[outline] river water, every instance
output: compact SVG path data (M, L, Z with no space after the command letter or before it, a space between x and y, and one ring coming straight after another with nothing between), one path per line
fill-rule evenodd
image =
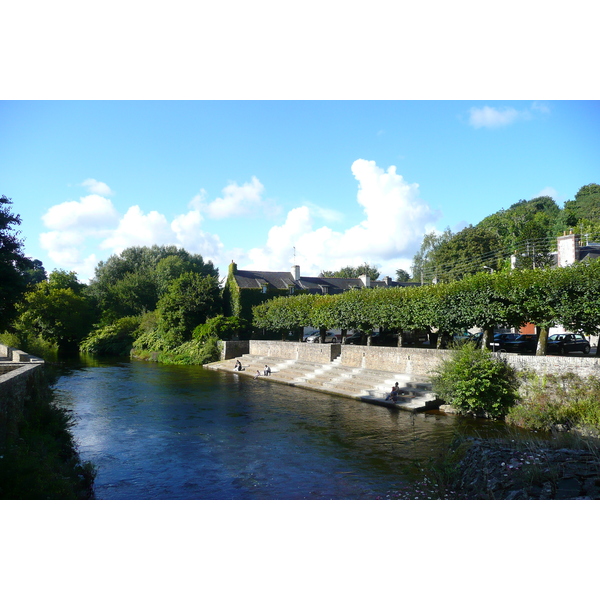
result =
M391 490L408 489L430 460L448 446L456 433L511 437L519 434L502 424L433 413L414 415L352 400L227 373L216 372L196 366L168 366L137 361L89 361L66 364L55 387L60 404L73 412L73 431L82 459L92 461L97 469L95 491L97 499L369 499L385 496Z

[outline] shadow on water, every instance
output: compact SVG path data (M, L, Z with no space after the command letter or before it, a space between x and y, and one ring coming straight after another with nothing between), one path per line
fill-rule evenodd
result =
M74 432L83 460L91 460L97 466L96 497L102 499L366 499L378 497L418 476L418 466L449 445L455 434L486 436L514 436L514 432L501 423L464 419L439 413L413 414L269 382L190 366L171 366L120 359L106 361L87 357L62 363L56 388L61 403L76 415Z

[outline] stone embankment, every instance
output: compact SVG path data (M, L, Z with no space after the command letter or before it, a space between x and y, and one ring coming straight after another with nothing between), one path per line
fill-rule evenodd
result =
M23 410L24 404L29 393L29 388L33 385L35 375L40 366L44 364L43 360L28 354L20 350L0 344L0 439L4 440L10 430L14 428Z
M313 352L316 356L307 356L303 359L282 357L271 354L245 354L237 358L232 358L205 365L206 368L234 373L248 377L255 377L258 372L261 379L319 392L337 395L391 408L415 412L436 409L440 403L431 390L431 385L425 376L416 377L407 373L344 365L341 355L329 361L322 360L324 355L331 351L331 345L314 345L314 348L306 348L307 353ZM387 401L386 398L395 382L399 382L400 392L396 402ZM233 369L238 358L244 369L240 372ZM263 376L266 364L271 370L270 376ZM316 357L315 362L306 359Z
M543 499L600 499L600 450L592 446L582 448L554 447L548 444L539 443L523 444L510 444L505 441L480 439L472 441L462 460L458 463L456 476L452 486L453 498L510 500Z

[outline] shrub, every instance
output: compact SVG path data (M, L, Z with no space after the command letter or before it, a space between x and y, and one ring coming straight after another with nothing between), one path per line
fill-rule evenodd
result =
M109 325L100 328L90 333L83 341L80 345L80 351L95 354L120 356L129 354L140 325L141 317L129 317L122 318Z
M444 361L432 381L434 391L440 398L456 407L460 413L482 415L493 418L502 418L519 397L517 391L519 383L516 371L504 361L495 357L485 349L477 349L474 344L469 343L450 351L450 357Z
M593 377L584 379L573 373L559 375L532 376L527 383L525 397L515 406L511 408L506 418L509 424L529 429L549 431L559 428L565 429L582 428L589 428L600 429L600 379Z
M206 321L206 323L199 325L193 330L193 340L205 341L209 338L214 337L218 339L225 340L230 339L248 326L246 321L237 317L227 317L220 315Z

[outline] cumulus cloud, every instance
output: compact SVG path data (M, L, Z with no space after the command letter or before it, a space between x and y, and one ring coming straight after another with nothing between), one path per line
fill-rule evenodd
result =
M419 185L407 183L392 165L386 172L373 161L359 159L352 164L352 172L358 183L357 203L363 208L365 217L363 221L343 231L337 231L325 226L315 229L313 211L307 206L296 208L289 212L284 224L271 228L265 246L248 251L249 268L269 270L288 270L292 262L295 247L296 260L305 275L316 275L322 270L335 270L344 266L361 264L366 261L379 267L383 274L395 275L395 269L408 268L426 230L440 216L419 197Z
M204 202L200 199L194 200L196 206L200 207L207 216L214 219L220 219L243 216L249 216L255 214L264 208L265 202L262 197L264 190L264 186L257 178L253 176L250 183L247 182L240 186L233 181L222 190L223 196L216 199L209 203Z
M199 210L191 210L186 214L176 216L171 222L162 214L156 211L145 212L138 206L131 206L123 216L116 209L110 200L97 195L90 195L75 201L65 202L51 207L42 218L44 224L51 230L40 234L40 244L51 260L62 268L76 271L81 280L92 278L98 260L96 252L85 253L87 248L95 244L97 250L118 254L129 246L168 245L177 245L216 263L220 259L223 246L218 236L202 231L201 227L203 218ZM196 205L193 199L189 206Z
M118 222L119 215L111 201L98 195L90 195L81 198L77 201L69 201L53 206L43 215L42 219L47 228L58 230L71 229L94 231L113 228Z
M104 196L109 195L113 195L114 193L106 183L98 181L92 178L88 178L81 183L82 186L87 188L90 192Z

